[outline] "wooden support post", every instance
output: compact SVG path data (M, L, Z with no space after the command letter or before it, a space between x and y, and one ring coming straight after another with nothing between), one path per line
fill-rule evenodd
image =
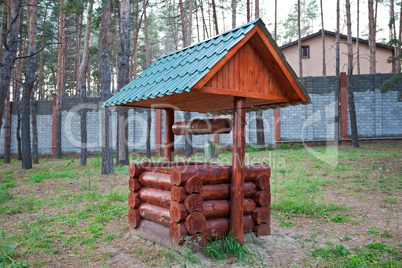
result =
M155 112L155 150L158 156L159 155L160 157L161 153L161 146L162 144L161 131L162 133L161 128L162 110L160 109L156 109Z
M164 158L165 162L170 162L174 161L174 137L172 129L172 126L174 122L174 110L171 108L166 108L165 111L165 130L164 151Z
M280 113L280 108L278 108L274 110L274 124L275 142L279 142L281 139L281 130Z
M243 244L243 201L244 197L243 188L244 184L245 138L246 133L245 130L246 98L242 97L234 97L233 122L234 129L233 130L233 149L232 168L231 191L230 218L230 230L236 239L237 237L239 243Z

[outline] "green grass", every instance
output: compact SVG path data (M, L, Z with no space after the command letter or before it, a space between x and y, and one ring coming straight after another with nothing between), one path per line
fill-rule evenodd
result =
M354 267L358 268L363 267L401 267L402 256L400 251L389 245L376 242L369 243L364 247L357 247L351 252L341 244L335 245L328 242L326 246L320 248L314 247L311 253L311 256L321 261L324 267ZM327 259L333 262L333 263L326 262Z
M250 265L258 262L260 256L255 252L248 247L240 244L233 236L229 235L228 236L207 241L206 245L202 248L203 252L206 256L211 258L215 260L222 260L227 259L233 257L239 262Z
M393 144L372 144L363 142L360 149L353 149L348 146L341 146L338 152L324 147L312 147L316 152L339 156L339 164L335 166L315 158L301 145L279 144L277 148L268 145L265 151L259 151L252 147L248 148L246 154L251 163L266 162L272 166L271 180L272 210L271 226L285 227L287 233L293 236L295 231L308 233L299 245L311 252L306 262L323 267L401 267L400 243L396 242L395 218L392 213L400 209L401 203L399 198L402 188L402 178L397 164L400 154ZM96 261L102 266L104 261L115 257L114 253L101 251L99 244L108 243L112 247L128 229L126 222L127 208L127 167L114 167L114 175L100 176L101 158L99 154L88 158L88 166L80 167L78 158L64 157L64 162L55 164L58 160L43 157L39 162L49 164L26 171L20 169L20 162L15 159L9 164L0 163L0 229L4 229L1 239L0 266L22 267L24 262L32 266L54 266L60 254L68 254L76 266L85 266ZM236 261L245 266L260 266L265 256L264 249L255 250L256 245L252 241L239 246L230 237L208 242L202 253L211 259L212 267L217 263L227 264ZM154 249L154 245L140 244L131 253L134 261L150 266L175 266L187 267L201 264L199 256L186 249L182 255L170 250ZM385 229L370 218L372 211L365 217L355 213L356 206L374 196L378 197L380 207L384 207L391 223ZM344 227L337 223L357 224L362 225L359 234L355 234L347 228L339 230ZM223 163L231 163L232 151L223 151L218 160ZM327 237L338 240L338 244L322 244ZM130 161L145 161L145 156L130 156ZM349 210L350 197L355 198L357 203ZM191 159L199 162L203 154L197 154ZM363 244L367 238L379 240ZM257 243L269 243L257 239ZM282 266L278 262L271 266ZM350 244L359 246L351 248ZM161 161L160 157L152 158Z
M336 216L331 218L331 222L341 223L345 223L347 220L345 217L341 216Z

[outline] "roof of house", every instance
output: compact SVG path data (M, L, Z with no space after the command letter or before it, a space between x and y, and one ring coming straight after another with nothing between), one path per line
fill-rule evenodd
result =
M319 31L310 35L306 36L302 38L301 39L302 42L309 39L313 38L317 36L321 36L322 32L321 28ZM297 44L299 42L296 40L281 46L280 49L283 49ZM376 46L379 47L387 49L394 49L394 47L390 46L380 43L376 43ZM336 36L336 32L328 31L329 30L324 30L324 33L327 35ZM368 40L359 38L359 42L366 44L368 44ZM347 35L341 34L340 33L340 38L347 39ZM356 37L352 37L352 41L356 41L357 38Z
M285 66L283 69L287 69L294 80L293 87L302 92L303 97L299 100L291 103L278 103L257 108L260 109L266 109L282 107L290 105L305 104L310 103L310 98L290 66L284 59L285 57L272 39L261 19L258 19L241 26L225 32L210 39L190 46L160 58L153 63L150 67L145 70L113 96L104 102L104 106L110 106L119 105L145 107L150 107L149 100L162 97L166 98L171 95L194 91L194 86L210 72L212 68L226 56L228 52L244 39L247 34L254 28L258 26L262 29L282 61ZM233 111L225 110L227 111L219 111L220 114L227 114ZM149 106L141 106L140 103L145 103ZM257 107L251 107L253 111ZM208 112L217 112L216 110Z

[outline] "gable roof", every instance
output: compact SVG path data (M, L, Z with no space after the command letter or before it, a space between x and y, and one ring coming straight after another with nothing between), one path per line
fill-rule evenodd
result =
M296 101L269 102L265 105L258 107L249 107L251 110L284 107L289 105L306 104L311 103L307 93L302 86L290 66L284 59L283 54L272 39L261 19L258 19L216 36L210 39L190 46L160 58L112 97L105 102L103 106L110 106L117 105L143 107L155 107L150 104L158 99L172 100L173 94L182 94L192 92L196 93L195 85L199 85L204 80L204 84L207 82L206 77L210 77L220 69L215 67L229 55L233 55L256 31L256 27L262 30L263 34L268 40L275 50L274 54L279 57L284 69L288 70L291 76L286 78L291 79L293 83L293 87L297 89L301 98ZM231 110L219 110L219 108L216 108L200 112L210 112L224 114L228 114L232 112ZM218 69L213 72L214 68Z
M321 28L318 32L311 34L302 38L301 39L302 42L309 39L313 38L317 36L321 36L322 32ZM280 47L280 49L283 49L297 44L298 42L297 40L289 43L285 44ZM379 47L392 50L395 48L381 43L376 43L376 46ZM324 30L324 34L334 36L336 36L336 32L328 31L329 30ZM359 42L366 44L368 44L368 40L359 38ZM340 38L347 39L347 35L341 34L340 33ZM356 37L352 37L352 40L355 41L358 39Z

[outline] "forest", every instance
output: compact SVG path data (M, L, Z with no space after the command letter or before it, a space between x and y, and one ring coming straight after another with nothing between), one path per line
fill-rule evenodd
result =
M349 0L332 2L327 0L300 0L291 2L287 16L278 19L278 0L263 1L255 0L165 0L159 1L141 0L61 0L57 1L43 0L3 0L0 4L1 19L0 70L0 124L5 137L4 163L10 163L11 128L10 121L11 112L9 103L12 101L18 115L17 135L19 154L23 169L31 169L33 163L38 163L38 143L35 108L35 101L56 98L56 157L61 157L61 127L62 123L61 110L63 98L78 97L84 105L88 97L100 97L105 100L131 81L158 58L196 43L252 20L262 17L276 42L281 45L298 39L300 52L301 38L319 29L325 29L323 7L336 11L336 31L338 36L345 27L351 47L352 27L358 42L359 37L369 39L370 59L370 73L376 73L375 63L376 41L395 47L394 56L390 61L396 61L400 67L401 50L402 3L396 0ZM127 117L127 108L119 107L117 159L116 165L128 165L128 151L126 141L127 126L122 123ZM108 108L103 108L103 157L102 174L110 174L113 170L113 153L108 135L110 127L108 123L110 112ZM86 165L86 109L81 112L81 165ZM353 67L353 55L360 52L348 51L350 60L348 71L349 77L359 69L359 57L357 57L357 65ZM377 11L381 8L389 10L388 18L384 19ZM351 4L355 13L352 26L351 13ZM379 34L389 33L387 38L378 38ZM260 136L259 145L265 141ZM353 93L349 105L353 105ZM351 115L353 131L355 123ZM303 76L301 67L298 76ZM323 64L323 75L325 75L325 64ZM187 151L191 156L191 147Z

